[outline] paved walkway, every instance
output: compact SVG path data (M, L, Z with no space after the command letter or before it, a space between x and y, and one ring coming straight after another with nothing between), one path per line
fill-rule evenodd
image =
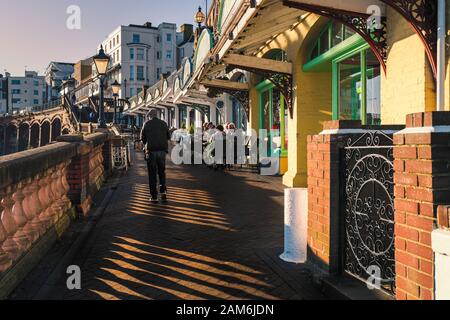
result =
M276 255L281 253L283 244L283 189L280 178L265 178L252 173L232 172L214 172L202 166L168 166L168 177L170 201L167 205L150 205L145 163L139 153L130 171L123 177L106 210L83 249L77 254L73 264L80 265L82 272L82 291L70 291L65 288L65 280L52 290L47 298L62 299L323 299L322 295L312 286L309 275L299 267L295 267L290 279L279 267Z

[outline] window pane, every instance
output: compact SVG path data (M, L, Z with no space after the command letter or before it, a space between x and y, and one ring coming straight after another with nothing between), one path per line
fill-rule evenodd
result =
M144 60L144 49L139 48L138 50L137 48L137 60Z
M319 42L320 40L320 54L322 54L326 52L330 49L329 46L329 30L327 29L321 36Z
M272 129L275 130L280 130L281 126L281 95L279 91L274 89L273 92L273 122Z
M344 39L347 39L357 33L352 29L346 26L344 28Z
M314 59L319 56L319 47L317 43L313 50L311 56L311 60Z
M269 131L271 129L270 124L270 110L271 106L270 95L270 90L268 90L262 94L261 99L262 97L263 113L263 125L262 129L268 130Z
M135 72L134 66L130 66L130 80L134 80L134 70Z
M342 42L344 40L343 29L343 24L338 22L334 22L333 24L332 31L332 46L335 46Z
M285 102L284 107L284 150L286 151L288 150L289 132L289 126L288 128L289 120L289 116L290 118L289 111L288 107ZM283 98L284 100L284 97Z
M381 69L380 64L378 60L372 50L368 49L366 52L366 57L367 69L366 73L367 83L367 100L366 104L367 112L367 124L377 125L381 124L381 104L380 100L381 74Z
M358 52L358 54L347 59L339 63L339 114L340 120L361 120L361 99L362 95L361 70L361 56Z
M144 81L142 80L146 80L144 78L144 67L142 66L137 66L137 80Z

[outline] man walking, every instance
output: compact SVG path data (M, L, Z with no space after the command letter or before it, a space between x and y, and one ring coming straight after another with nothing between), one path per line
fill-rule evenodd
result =
M149 112L150 120L146 122L141 133L141 139L145 146L146 159L148 164L149 184L152 204L158 203L157 175L159 178L159 183L160 185L159 192L161 196L161 202L167 202L166 173L165 174L166 167L166 157L168 153L168 142L170 139L169 129L167 123L159 119L157 111L154 109Z

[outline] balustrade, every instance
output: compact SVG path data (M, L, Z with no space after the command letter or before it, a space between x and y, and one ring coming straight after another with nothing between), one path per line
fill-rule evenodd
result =
M61 137L62 142L0 158L0 292L2 283L2 275L7 271L12 270L18 261L34 248L36 244L49 234L49 230L57 230L62 225L66 226L69 212L74 212L82 202L85 196L93 197L100 187L106 174L105 163L109 164L112 160L103 158L109 156L104 154L105 143L110 139L110 135L105 133L86 136L69 136ZM80 157L87 157L85 175L78 173L83 162L79 162ZM50 234L61 234L54 232Z

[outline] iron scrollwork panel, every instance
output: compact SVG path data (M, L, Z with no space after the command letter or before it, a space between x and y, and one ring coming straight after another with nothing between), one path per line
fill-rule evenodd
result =
M124 170L128 169L128 163L129 158L128 153L129 151L127 145L121 145L117 146L112 146L112 154L113 168L117 170Z
M250 108L249 95L249 91L247 90L237 90L221 88L213 87L209 87L208 90L208 96L211 98L215 98L219 96L224 93L228 94L235 98L241 104L245 111L248 117L249 115L250 117Z
M331 7L326 7L318 5L311 5L287 0L283 0L284 5L289 7L303 10L339 21L351 28L356 32L369 44L380 63L386 74L387 46L386 36L387 32L387 22L385 17L381 17L381 25L377 26L373 19L371 19L370 14L362 14L335 9Z
M399 13L411 24L424 44L435 78L437 74L437 0L380 0L395 9Z
M367 132L355 140L349 139L345 152L344 164L345 184L345 197L344 220L345 237L344 258L344 270L363 280L374 279L379 281L383 289L394 293L395 287L395 257L394 220L393 143L390 137L381 132Z

